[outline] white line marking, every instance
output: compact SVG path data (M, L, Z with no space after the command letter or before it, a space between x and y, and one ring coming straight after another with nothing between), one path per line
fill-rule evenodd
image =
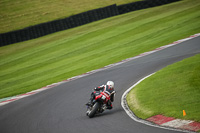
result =
M137 122L148 125L154 127L166 129L176 131L191 133L195 133L194 132L186 130L179 129L173 128L175 127L170 127L162 126L158 125L146 120L138 118L130 109L128 106L126 99L127 95L130 91L133 88L141 82L147 78L153 75L154 74L156 73L153 73L143 78L133 85L123 93L121 100L121 105L122 107L130 118Z

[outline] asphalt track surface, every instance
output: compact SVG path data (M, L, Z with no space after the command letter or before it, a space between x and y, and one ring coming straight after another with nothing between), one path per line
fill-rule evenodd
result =
M200 53L200 36L182 43L165 49L140 58L138 58L111 68L107 69L73 81L65 83L53 88L28 97L15 101L0 107L0 133L80 133L78 132L87 133L100 133L104 132L109 133L159 133L179 132L170 130L153 127L133 121L125 112L121 106L121 98L126 89L127 89L139 80L144 77L163 68L168 65ZM111 110L108 110L101 114L91 119L86 116L86 108L85 104L88 100L91 92L94 87L105 83L109 80L113 80L115 83L116 97L113 106L115 107Z

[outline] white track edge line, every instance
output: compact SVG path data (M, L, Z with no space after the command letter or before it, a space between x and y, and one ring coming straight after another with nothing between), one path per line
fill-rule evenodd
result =
M132 89L133 88L141 82L147 78L153 75L154 74L156 73L151 73L153 74L148 75L145 77L141 79L136 83L126 90L123 94L121 100L121 105L122 107L130 118L139 123L145 124L153 127L161 128L170 130L183 132L190 133L197 133L195 132L186 130L173 128L174 127L169 127L158 125L146 120L139 118L132 112L128 106L126 99L127 95Z

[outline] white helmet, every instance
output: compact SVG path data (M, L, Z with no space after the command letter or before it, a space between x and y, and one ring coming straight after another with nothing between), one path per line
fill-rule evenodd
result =
M114 82L112 81L107 81L107 84L105 85L108 85L112 88L114 88Z

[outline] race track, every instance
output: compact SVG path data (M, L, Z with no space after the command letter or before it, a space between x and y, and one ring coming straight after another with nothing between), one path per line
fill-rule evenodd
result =
M119 65L107 69L73 81L65 83L53 88L39 93L13 102L0 107L0 133L81 133L100 133L104 132L109 133L159 133L179 132L175 131L152 127L150 126L135 122L128 116L121 106L121 98L126 89L127 89L139 80L144 77L163 68L168 65L194 55L200 53L200 36L184 42L157 52L151 54L147 56L141 57ZM117 92L113 110L104 112L104 113L91 119L85 115L86 109L85 104L88 100L91 92L94 87L105 83L109 80L113 80L115 83L115 88Z

